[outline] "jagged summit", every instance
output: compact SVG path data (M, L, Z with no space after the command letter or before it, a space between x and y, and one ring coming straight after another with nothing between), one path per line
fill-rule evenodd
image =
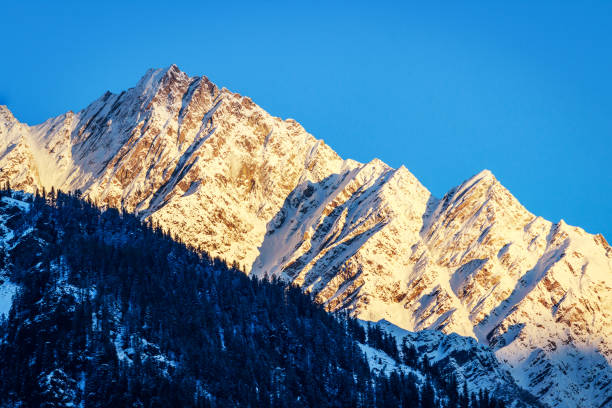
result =
M169 66L164 68L151 68L145 72L145 73L138 82L137 87L147 88L146 84L147 85L156 85L164 80L169 81L182 79L186 77L188 78L188 75L183 72L179 69L177 65L173 64Z
M0 105L0 126L5 126L9 124L16 123L18 122L11 111L10 110L6 105Z
M6 105L0 105L0 113L5 114L3 115L8 115L13 116L11 111L10 111Z
M487 179L491 178L495 179L495 177L491 171L487 169L484 169L472 177L472 179L483 179L487 178Z
M365 164L339 157L327 144L309 134L298 122L271 116L248 98L216 86L205 77L190 77L175 66L149 70L134 87L118 94L108 92L79 112L64 114L33 127L15 121L7 108L0 108L0 184L8 180L13 187L27 191L52 187L80 191L101 206L123 208L158 224L183 241L236 264L254 277L275 276L302 286L331 310L345 309L365 320L385 319L407 330L431 329L468 336L491 346L520 383L553 406L596 407L612 394L609 384L586 390L589 376L612 380L610 365L612 359L612 251L603 238L562 223L554 224L532 214L486 169L450 190L441 200L435 197L403 166L395 170L376 158Z
M469 191L471 193L475 191L487 191L485 189L491 188L493 186L505 189L503 186L490 170L485 169L466 180L464 182L450 190L448 195L460 196L464 194Z

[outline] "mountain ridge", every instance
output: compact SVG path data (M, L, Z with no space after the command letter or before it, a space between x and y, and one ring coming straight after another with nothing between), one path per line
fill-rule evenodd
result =
M414 406L414 401L421 401L420 407L521 408L541 406L532 395L519 388L488 347L478 345L474 339L434 332L388 334L379 324L364 324L344 315L327 313L297 287L287 287L279 281L252 280L239 271L171 239L168 235L124 211L102 210L73 195L55 192L40 196L0 189L0 344L0 404L4 406L123 406L142 405L169 406L273 406L278 405L332 407Z
M119 94L107 93L81 111L62 115L30 128L4 112L0 124L0 180L29 192L41 187L80 191L100 205L121 208L157 223L184 241L237 264L255 277L276 276L303 287L330 310L346 309L366 320L386 319L407 330L435 329L471 337L491 346L521 384L548 403L559 406L596 406L612 394L611 387L582 396L589 377L599 370L604 379L611 379L612 297L612 251L602 235L591 235L562 221L554 224L532 214L486 169L473 176L437 200L405 167L393 169L377 159L364 164L343 159L322 141L307 133L295 120L274 118L245 97L217 87L205 77L190 77L175 67L148 71L137 86ZM574 367L588 379L573 379L564 366ZM540 375L547 370L555 377L549 381ZM559 355L560 343L570 348Z

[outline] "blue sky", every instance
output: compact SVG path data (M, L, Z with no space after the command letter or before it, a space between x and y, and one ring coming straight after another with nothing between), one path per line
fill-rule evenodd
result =
M79 110L107 90L118 91L133 86L148 67L162 67L175 63L190 75L206 75L216 84L246 95L274 115L298 120L306 129L333 147L340 155L366 162L375 156L395 167L404 164L437 196L486 167L531 211L555 222L561 219L612 239L612 2L491 2L312 2L105 2L4 2L0 75L0 104L6 104L21 121L34 124L69 110Z

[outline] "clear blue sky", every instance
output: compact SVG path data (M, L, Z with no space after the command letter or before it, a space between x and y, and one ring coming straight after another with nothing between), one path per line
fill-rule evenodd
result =
M437 196L485 167L491 170L530 211L556 222L562 218L593 233L602 232L612 242L612 2L526 2L425 2L409 4L397 2L293 2L289 5L262 1L171 2L32 2L4 1L2 8L0 63L0 104L6 104L20 120L33 124L68 110L80 110L108 89L116 92L134 85L147 68L176 64L190 75L206 75L217 84L246 95L274 115L294 118L344 156L364 161L377 157L395 167L404 164Z

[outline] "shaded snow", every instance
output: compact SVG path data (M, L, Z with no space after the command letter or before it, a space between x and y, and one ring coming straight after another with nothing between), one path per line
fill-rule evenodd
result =
M0 316L4 316L7 317L9 312L12 305L13 299L17 291L18 286L4 279L4 283L0 283Z

